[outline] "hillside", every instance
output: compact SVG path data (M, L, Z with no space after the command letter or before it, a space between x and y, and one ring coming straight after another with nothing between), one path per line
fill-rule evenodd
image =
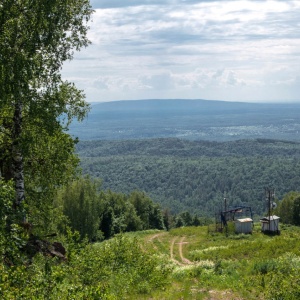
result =
M219 209L225 194L228 199L230 205L246 204L252 206L255 214L259 216L265 211L264 188L269 187L275 188L277 199L281 199L284 194L293 190L300 190L300 144L295 142L262 139L225 142L193 141L168 138L170 139L155 139L120 141L92 141L80 142L77 147L77 151L81 159L83 173L102 179L102 187L117 192L129 193L135 189L144 191L156 202L176 213L187 210L200 216L213 216L215 211Z
M151 293L151 299L216 299L220 300L239 299L298 299L299 293L299 274L300 270L299 251L299 228L281 225L281 236L271 236L263 235L260 231L260 223L255 223L252 235L239 235L231 234L227 237L223 234L208 231L206 227L191 227L174 229L169 232L163 232L135 234L141 241L143 249L152 250L156 257L162 257L169 260L173 268L170 282L165 288ZM144 297L139 295L139 299L149 299L149 294Z
M110 300L115 299L164 300L244 300L299 299L300 291L299 279L300 273L300 236L299 227L281 225L281 235L269 236L260 233L260 224L256 223L251 235L229 233L228 235L211 231L206 227L185 227L164 231L143 231L118 235L104 242L91 244L77 243L68 245L68 261L60 261L48 256L36 255L29 266L1 267L0 293L1 299L9 300L14 299L60 299L64 300L75 299L97 299Z
M253 138L265 138L295 140L300 140L300 124L298 116L300 109L300 104L266 104L200 100L179 100L152 100L120 101L92 104L88 118L82 123L74 123L70 128L70 133L78 137L82 140L93 140L97 139L114 140L139 139L165 137L175 137L196 140L206 140L223 141Z

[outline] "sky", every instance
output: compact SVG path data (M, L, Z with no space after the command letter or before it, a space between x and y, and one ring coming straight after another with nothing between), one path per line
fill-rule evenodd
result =
M74 59L63 66L63 78L74 82L78 88L85 90L87 102L102 102L118 100L157 99L200 99L251 102L300 102L300 0L233 1L187 0L90 0L95 11L93 15L88 36L92 43L89 47L75 54Z

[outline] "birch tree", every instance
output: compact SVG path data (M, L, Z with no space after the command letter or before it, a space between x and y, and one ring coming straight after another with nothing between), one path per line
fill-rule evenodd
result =
M88 0L53 0L49 1L33 0L1 0L0 5L0 164L1 176L6 180L14 179L15 187L15 199L14 206L17 210L24 201L27 191L26 187L32 181L37 185L42 184L35 190L41 192L59 184L68 168L63 160L72 163L76 163L76 159L73 154L75 140L68 135L66 130L74 117L82 121L88 110L88 105L85 101L83 92L77 89L74 84L63 80L61 76L61 69L64 62L73 58L74 52L88 45L89 41L87 37L88 23L92 14L92 10ZM62 168L56 159L61 159Z

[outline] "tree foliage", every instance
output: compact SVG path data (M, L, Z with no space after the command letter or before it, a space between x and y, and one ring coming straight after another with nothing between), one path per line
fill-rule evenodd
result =
M20 216L21 218L24 212L20 210L16 212L13 208L14 196L13 181L5 182L0 179L0 245L0 255L1 259L0 266L3 262L8 265L12 265L22 263L26 260L26 254L21 251L24 247L28 236L28 231L26 230L24 231L22 226L20 226L24 224L19 224ZM9 228L11 230L6 230Z
M264 187L269 186L274 188L279 199L292 190L300 190L300 177L299 173L300 163L300 143L270 140L245 140L221 143L202 141L191 141L176 139L150 139L148 140L113 141L97 141L81 142L76 146L84 173L102 179L104 189L110 189L118 192L129 193L133 190L144 191L156 202L169 209L172 214L186 211L203 217L208 216L213 217L216 210L220 209L225 193L229 205L237 205L246 204L252 207L253 212L260 217L267 209L264 199Z
M68 218L70 223L69 223L72 228L80 233L82 239L87 236L91 240L96 240L99 227L100 219L101 208L99 204L97 190L97 183L86 178L82 178L71 182L58 191L55 202L55 206L61 206L64 213Z
M295 192L290 192L284 196L282 200L279 202L278 206L274 211L275 214L279 215L281 219L280 219L282 223L300 226L300 193L293 191Z
M80 178L70 183L61 189L58 193L55 202L57 207L62 206L64 214L68 217L71 227L79 232L82 239L86 237L91 241L101 240L104 238L109 238L114 235L119 233L133 231L152 229L164 229L163 217L160 207L142 192L134 191L128 195L121 193L115 193L111 191L104 191L99 190L100 187L99 182L87 178Z
M133 205L135 209L137 216L141 219L142 223L142 229L163 229L164 227L162 214L160 210L160 206L152 201L149 197L147 197L145 193L137 191L135 191L130 194L129 199L129 200Z
M73 152L76 141L65 132L73 118L80 120L87 114L88 106L84 100L84 93L77 89L74 84L63 80L60 73L63 63L73 58L74 51L78 51L89 44L87 36L88 22L92 12L91 7L88 0L65 1L61 0L50 1L24 0L2 0L0 6L0 109L1 113L0 124L0 169L2 177L6 180L14 179L16 195L14 206L18 207L27 196L27 203L32 210L41 212L41 208L48 205L55 188L64 182L68 181L74 172L78 161ZM43 214L41 214L40 223L43 219Z

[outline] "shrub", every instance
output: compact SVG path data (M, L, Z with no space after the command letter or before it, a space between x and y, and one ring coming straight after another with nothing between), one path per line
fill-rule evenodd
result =
M255 274L259 274L264 275L275 270L276 270L277 264L275 260L262 260L264 261L259 261L254 263L253 268L254 275Z
M108 241L93 245L91 244L81 247L77 247L76 251L72 250L73 253L68 262L61 262L55 258L45 257L40 254L36 255L29 266L11 267L10 268L0 265L0 299L59 299L63 300L72 299L108 299L106 300L118 299L139 298L138 294L146 294L153 290L163 286L167 283L172 269L167 260L152 253L144 252L135 238L131 238L121 235Z
M278 263L275 271L268 273L267 278L268 284L266 290L266 299L278 299L293 300L300 299L300 258L294 254L290 253L286 253L278 259Z

